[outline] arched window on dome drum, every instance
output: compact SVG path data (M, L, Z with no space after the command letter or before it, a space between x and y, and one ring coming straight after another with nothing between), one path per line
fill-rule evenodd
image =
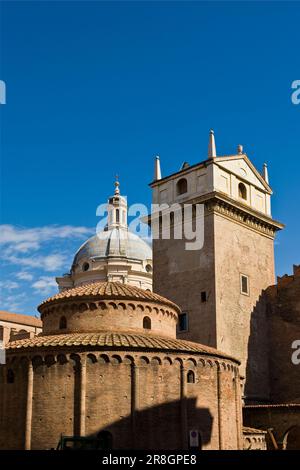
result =
M120 219L119 213L119 209L116 209L116 222L119 223Z
M242 183L239 183L238 189L239 197L245 200L247 200L247 190L246 186Z
M60 330L68 328L67 327L67 320L65 316L64 316L60 318L59 327Z
M190 370L189 372L188 370L187 377L187 383L195 383L195 376L194 372Z
M146 317L143 318L143 328L146 329L151 329L151 320L150 318L146 316Z
M15 379L15 375L12 369L8 369L7 372L7 383L10 384L14 383Z
M187 193L187 180L185 178L181 178L177 183L176 187L177 189L177 195L181 195Z

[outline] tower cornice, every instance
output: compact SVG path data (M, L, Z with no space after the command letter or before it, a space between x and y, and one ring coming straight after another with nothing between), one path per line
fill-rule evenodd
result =
M274 237L275 233L285 227L282 223L242 203L231 198L225 194L215 191L203 196L196 197L188 201L188 203L193 204L205 203L207 213L213 212L235 221L240 224L245 225L251 229L264 234L264 235Z
M225 194L220 192L215 191L201 196L197 196L184 201L180 205L189 204L193 205L200 204L205 204L206 214L215 213L232 220L253 230L270 237L274 238L276 232L283 229L285 225L250 207L231 198ZM164 211L158 211L157 213L149 215L148 217L143 218L144 223L151 225L151 220L152 216L157 217L163 214Z

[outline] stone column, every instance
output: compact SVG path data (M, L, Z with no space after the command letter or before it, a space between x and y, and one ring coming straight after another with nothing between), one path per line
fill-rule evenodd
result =
M187 385L186 370L183 365L181 365L180 370L180 404L181 408L180 412L181 416L181 435L182 449L188 449L188 441L187 418L187 408L186 387Z
M242 404L241 391L241 387L239 377L239 372L238 368L235 372L234 381L235 379L235 392L236 414L236 419L237 441L237 446L238 450L242 450L243 449L242 428Z
M10 338L10 328L6 326L3 326L3 334L2 332L3 338L3 342L5 348L5 345L9 342Z
M82 357L81 355L80 372L80 426L79 424L80 430L80 436L85 436L86 430L86 358L84 354Z
M217 370L217 391L218 411L218 424L219 444L219 450L223 450L223 438L222 417L222 396L221 375L221 367L218 363Z
M26 410L25 433L25 450L30 450L31 448L31 444L32 422L32 416L33 394L33 367L31 358L30 357L28 363L27 386L27 399Z
M136 445L136 414L139 408L139 369L137 365L133 364L131 366L131 416L132 438L132 445L134 449Z

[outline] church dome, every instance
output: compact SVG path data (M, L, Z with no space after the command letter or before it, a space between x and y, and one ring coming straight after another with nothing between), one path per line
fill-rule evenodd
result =
M81 264L82 260L111 257L109 256L122 257L143 261L148 259L152 259L152 251L148 243L135 234L122 227L116 227L102 232L93 236L84 243L79 249L75 255L73 263L74 268Z
M143 239L128 229L127 220L127 198L120 194L119 186L119 182L116 180L114 195L109 197L106 208L107 215L107 219L105 228L97 233L86 241L78 250L74 257L70 272L61 277L56 278L60 291L95 281L102 282L119 282L125 284L129 284L147 290L152 290L152 250L149 244Z

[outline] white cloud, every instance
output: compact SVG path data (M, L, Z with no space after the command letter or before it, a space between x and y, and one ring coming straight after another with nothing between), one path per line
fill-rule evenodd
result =
M45 256L43 260L44 264L44 269L47 271L54 271L64 266L66 262L67 261L66 256L59 254L54 254L46 256Z
M17 282L9 280L5 280L7 281L0 281L0 288L3 289L11 290L19 288L19 284Z
M0 244L4 245L5 244L18 246L20 251L29 251L25 248L32 248L37 249L40 245L43 242L59 238L83 238L93 233L95 231L86 227L78 226L80 227L70 226L62 226L54 225L32 228L24 228L6 224L0 225Z
M7 295L4 301L2 301L1 306L2 309L5 310L12 312L13 311L17 312L18 310L22 308L22 302L25 297L25 293L19 293L21 294Z
M5 257L5 260L11 263L16 265L29 267L34 268L38 268L47 271L55 271L61 268L66 264L67 258L65 255L57 254L44 255L46 256L41 255L25 258L18 257L13 255Z
M32 284L32 287L37 290L44 294L47 294L53 291L54 288L57 289L57 284L54 278L52 277L47 276L43 276L38 280Z
M11 312L17 312L21 308L21 304L17 302L13 302L12 300L12 302L4 304L3 305L3 309L8 311Z
M2 308L8 310L23 311L28 303L33 302L36 296L57 292L57 284L51 274L58 274L62 270L69 269L71 261L75 251L76 241L81 243L95 232L95 229L80 226L62 225L50 225L32 228L27 228L7 224L0 226L0 257L2 280L0 286L2 290ZM18 296L21 290L26 291L26 295ZM14 280L8 280L7 271L10 277Z
M24 271L20 271L22 272L16 273L16 277L21 280L30 281L34 280L33 279L33 275L31 273Z
M9 248L13 249L13 251L16 251L22 253L26 253L30 251L39 249L40 246L38 242L31 242L27 241L26 243L25 241L19 243L11 244Z
M8 295L6 298L6 302L11 303L9 302L18 301L23 299L27 296L26 295L25 293L18 293L20 294Z
M0 246L2 246L0 256L2 260L18 266L22 266L30 268L40 269L50 272L61 268L65 265L68 258L64 255L59 253L51 253L44 256L44 251L50 252L49 246L49 242L55 242L59 241L63 243L65 239L73 240L86 239L95 231L90 228L80 226L78 227L66 225L51 225L42 227L30 228L25 228L12 225L0 225ZM47 242L48 246L42 246L46 244Z

